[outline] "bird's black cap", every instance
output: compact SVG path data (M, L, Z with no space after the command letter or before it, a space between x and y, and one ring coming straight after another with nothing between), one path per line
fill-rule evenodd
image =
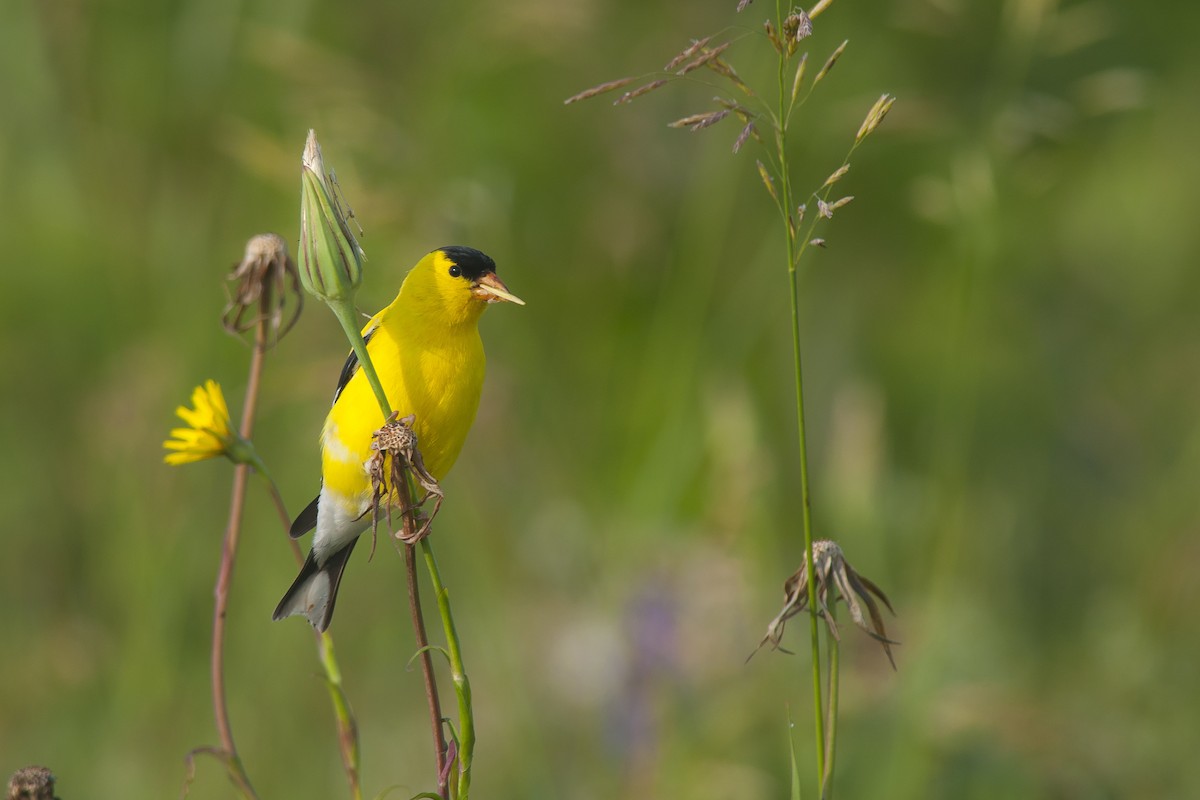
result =
M446 246L438 249L448 258L461 269L464 276L471 280L477 280L485 274L496 272L496 266L494 261L491 257L476 249L464 246Z

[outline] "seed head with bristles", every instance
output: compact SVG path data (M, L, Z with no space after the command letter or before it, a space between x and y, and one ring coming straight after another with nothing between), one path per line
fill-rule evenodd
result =
M273 343L287 333L296 322L303 307L303 295L296 263L289 254L286 241L276 233L254 235L247 243L243 259L229 276L229 280L238 282L222 315L223 326L231 333L240 334L252 329L261 321L267 321L270 335L269 343Z
M890 647L898 642L888 638L876 599L880 599L890 612L895 613L886 595L877 585L854 570L846 560L840 547L830 539L813 541L813 568L817 614L825 621L830 634L840 641L839 631L829 607L839 599L845 602L853 622L882 646L893 668L897 667ZM784 584L785 603L780 613L771 621L758 649L769 643L773 649L782 649L781 643L785 622L808 607L807 565L807 552L803 564Z

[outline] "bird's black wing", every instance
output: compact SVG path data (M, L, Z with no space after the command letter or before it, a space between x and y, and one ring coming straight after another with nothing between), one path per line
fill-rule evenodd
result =
M292 538L298 538L314 528L317 524L319 495L307 505L294 520L290 528L289 533ZM343 367L334 394L333 402L336 403L342 392L358 369L359 361L355 353L352 349ZM377 328L373 328L364 335L364 342L369 343Z
M298 538L314 528L317 524L319 495L311 501L300 513L295 519L292 524L289 531L291 538Z

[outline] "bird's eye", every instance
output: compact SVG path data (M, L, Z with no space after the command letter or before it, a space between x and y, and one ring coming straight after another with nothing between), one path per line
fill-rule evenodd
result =
M450 276L456 278L461 276L461 268L457 265L450 265L449 272Z

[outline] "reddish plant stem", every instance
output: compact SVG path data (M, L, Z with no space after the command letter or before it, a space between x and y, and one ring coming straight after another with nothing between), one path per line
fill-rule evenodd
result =
M250 467L244 463L235 467L228 520L215 590L214 616L211 653L212 688L215 720L222 749L227 759L231 779L247 798L258 798L238 757L228 714L223 667L226 617L229 593L240 535L245 496ZM239 430L242 438L248 440L252 437L258 394L266 348L267 318L263 313L258 322Z
M449 774L445 764L447 747L443 731L440 703L422 610L416 568L415 545L405 544L404 551L407 586L415 638L421 662L435 748L438 783L438 794L443 798L447 797ZM416 528L412 513L404 515L404 526L406 537L415 534Z

